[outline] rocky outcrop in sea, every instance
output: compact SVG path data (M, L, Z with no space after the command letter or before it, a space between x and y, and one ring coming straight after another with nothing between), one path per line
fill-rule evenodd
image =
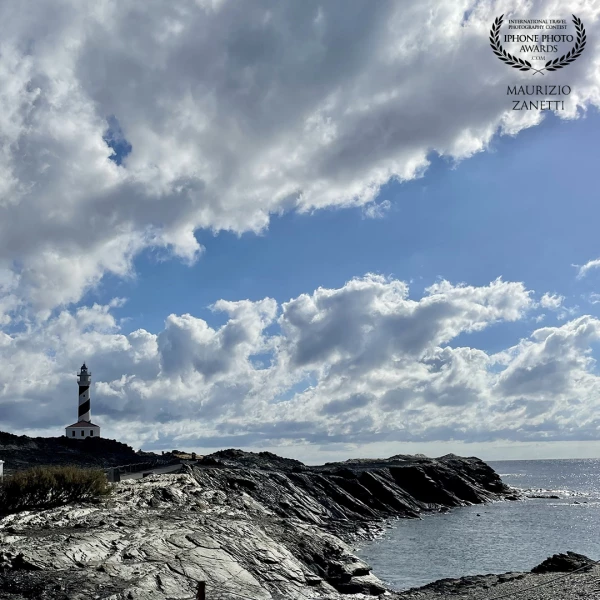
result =
M379 534L387 518L417 518L425 512L516 497L496 473L481 460L450 455L436 459L401 455L382 460L354 460L315 467L268 453L255 454L230 449L203 458L196 466L182 466L182 472L174 475L155 475L139 480L126 480L117 484L112 499L95 504L77 505L7 516L0 520L0 598L19 600L26 598L62 600L93 599L194 599L199 581L206 581L206 599L281 600L363 598L386 594L386 598L400 597L388 591L367 565L352 553L352 542Z

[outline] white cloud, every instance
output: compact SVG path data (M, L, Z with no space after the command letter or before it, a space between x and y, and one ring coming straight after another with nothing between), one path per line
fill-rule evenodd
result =
M469 334L503 322L520 320L535 305L523 284L498 280L482 287L437 282L418 301L409 297L406 282L374 275L354 279L338 289L312 289L279 306L273 299L216 302L213 308L228 315L225 324L217 328L193 315L167 315L163 330L123 333L113 313L123 302L71 308L107 274L135 278L134 258L149 247L192 264L204 251L194 235L199 229L260 232L269 226L270 215L292 210L308 212L327 207L361 207L366 218L381 218L391 205L377 199L381 185L423 176L432 152L458 162L486 149L496 133L512 135L541 122L541 113L517 114L506 99L506 84L528 79L494 59L487 36L498 9L493 3L415 1L369 4L332 0L324 4L270 2L241 5L233 0L167 3L155 0L64 2L0 5L0 137L0 420L8 430L58 433L71 419L75 396L74 371L83 359L91 364L96 382L93 408L108 433L137 445L187 439L210 445L333 443L360 445L376 440L566 439L597 435L598 385L589 348L597 339L597 321L587 316L534 332L530 338L495 355L465 345ZM600 105L598 79L599 42L590 34L584 55L567 69L573 93L562 117L575 118L581 108ZM576 13L591 31L600 15L600 1L509 1L502 10L520 18ZM105 137L132 145L131 153L117 167ZM540 305L567 319L562 297L544 293ZM579 268L581 277L600 264L600 258Z
M84 359L94 373L92 412L108 434L138 446L172 447L182 445L207 448L226 445L262 447L349 444L359 450L363 445L400 442L494 441L590 440L597 436L600 383L590 349L600 338L600 321L585 315L556 327L542 327L517 344L493 355L468 345L468 332L476 332L498 323L522 320L535 308L531 293L520 283L497 281L478 287L439 282L427 289L421 299L409 299L407 283L374 275L353 279L339 289L318 289L278 306L273 300L216 302L213 309L227 313L227 321L217 328L192 315L170 315L159 333L138 330L124 336L111 312L119 302L61 312L44 323L1 338L0 409L4 426L12 431L60 434L77 406L74 371Z
M498 385L504 397L510 397L544 399L553 402L572 399L580 399L583 394L588 397L598 390L597 377L589 371L595 360L590 356L591 343L600 339L600 321L585 315L568 323L559 328L553 327L542 328L534 332L530 340L525 340L512 350L516 355L499 378ZM585 381L590 385L590 390L583 387Z
M386 213L390 210L391 204L389 200L384 200L379 203L375 202L368 204L363 207L363 217L371 219L379 219L384 217Z
M305 294L283 305L283 313L280 322L285 338L282 348L286 361L296 367L335 362L343 370L345 362L351 362L354 369L363 364L368 368L385 356L392 355L400 359L404 356L418 357L430 350L449 341L464 331L477 331L498 320L517 320L531 304L529 294L521 284L507 283L497 280L486 287L453 286L445 280L428 288L425 297L418 302L407 299L408 287L404 282L388 280L381 276L370 275L361 279L354 279L338 290L319 289L311 296Z
M543 294L538 305L540 307L554 312L557 320L559 321L563 321L568 318L574 318L579 312L579 305L574 305L569 307L564 305L565 298L563 295L547 293ZM545 318L546 314L540 314L535 319L536 322L540 322Z
M582 265L572 265L578 269L577 279L580 279L584 277L592 270L600 267L600 259L589 260L586 264Z
M217 331L209 327L204 320L197 319L188 314L182 316L170 315L165 324L165 328L158 336L158 350L163 373L168 376L190 374L199 374L207 383L216 379L227 380L234 372L239 373L239 368L252 369L248 359L253 354L269 350L269 346L263 336L263 330L272 323L276 315L277 305L273 299L266 299L260 302L253 303L249 301L235 302L218 301L213 309L227 312L230 318L226 324Z
M545 293L542 297L540 301L540 305L544 308L555 310L561 308L565 298L563 296L556 294Z
M492 3L417 1L371 5L334 0L325 4L264 2L241 6L236 1L167 3L150 0L93 3L68 0L35 6L4 4L0 7L2 58L0 62L0 133L3 141L0 156L0 262L17 277L16 288L0 304L3 323L29 305L44 319L54 307L77 301L107 273L131 277L134 257L146 247L160 248L191 263L203 252L193 232L203 229L257 232L268 227L270 215L288 210L309 211L323 207L364 205L366 216L379 216L387 205L374 203L380 187L391 179L406 180L421 176L428 166L427 156L433 151L457 162L487 148L495 132L514 134L541 121L540 113L521 116L507 103L506 86L521 76L495 59L489 47L488 32L498 8ZM578 109L598 104L598 42L590 35L585 52L568 70L572 92L562 117L575 118ZM502 11L521 17L577 13L591 32L600 11L598 1L509 1ZM133 147L121 167L108 160L113 153L103 138L107 136Z

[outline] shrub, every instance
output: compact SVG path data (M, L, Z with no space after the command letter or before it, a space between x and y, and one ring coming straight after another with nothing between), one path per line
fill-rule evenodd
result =
M51 467L35 467L6 476L0 484L0 513L7 513L36 508L45 508L63 505L71 502L91 500L105 496L111 493L112 489L103 471L96 469L83 469L72 466L55 466Z

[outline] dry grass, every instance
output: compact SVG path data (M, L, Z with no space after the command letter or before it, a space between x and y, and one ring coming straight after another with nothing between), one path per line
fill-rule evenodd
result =
M91 500L109 495L112 490L103 471L98 469L83 469L72 466L54 466L52 467L35 467L6 476L0 484L0 512L5 514L33 508L45 508L62 505L72 502Z

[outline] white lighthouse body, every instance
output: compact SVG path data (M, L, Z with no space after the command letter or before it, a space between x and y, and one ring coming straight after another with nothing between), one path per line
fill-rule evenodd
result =
M100 437L100 427L91 422L91 401L90 396L91 378L91 374L84 363L78 373L79 394L78 409L78 421L70 426L66 427L66 436L70 438L81 439L88 437Z

